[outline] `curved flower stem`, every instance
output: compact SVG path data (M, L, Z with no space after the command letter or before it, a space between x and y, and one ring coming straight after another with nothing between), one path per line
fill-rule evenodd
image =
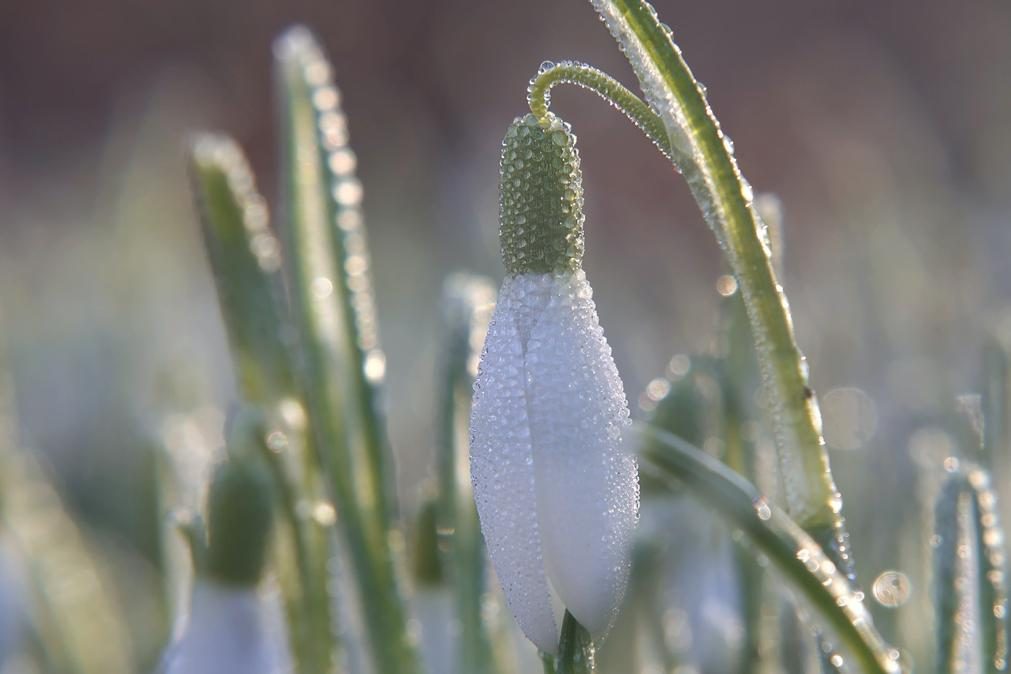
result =
M703 87L694 78L671 37L670 29L659 22L655 11L645 0L590 0L633 66L651 107L665 123L673 147L680 147L694 159L681 167L692 192L706 220L722 246L743 294L764 380L770 398L776 442L783 466L783 478L788 510L801 526L822 544L848 576L853 568L841 514L841 498L835 486L821 433L820 416L815 395L809 386L806 363L797 345L787 302L773 268L762 222L754 207L752 189L739 172L730 144L707 103Z
M630 90L612 77L593 66L569 61L556 64L545 63L530 83L528 90L528 101L531 112L543 123L547 122L552 88L560 84L571 84L595 93L625 115L635 126L639 128L660 151L678 167L689 161L689 157L672 148L663 120L643 101Z
M896 673L900 670L891 650L873 626L870 614L847 578L826 556L822 548L791 519L768 501L746 480L719 461L677 437L651 426L641 424L644 458L664 473L678 480L745 534L778 568L790 585L806 598L817 613L831 626L865 672L875 674Z

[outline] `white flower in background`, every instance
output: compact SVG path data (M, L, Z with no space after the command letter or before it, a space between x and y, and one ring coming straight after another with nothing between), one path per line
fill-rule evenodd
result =
M207 579L199 579L195 584L187 617L178 639L166 654L162 671L166 674L286 674L291 670L285 666L287 655L277 602L271 602L271 595L263 596L255 587L233 586Z
M582 189L578 155L568 126L552 116L545 129L530 114L512 123L502 146L500 238L507 273L489 329L475 389L471 421L471 470L477 507L491 559L511 611L524 634L544 652L553 653L557 647L562 607L595 636L604 634L612 622L626 586L629 566L628 548L638 515L638 479L635 458L623 451L622 438L629 414L623 387L598 319L590 287L580 266L583 249Z
M193 541L196 576L187 612L178 620L176 639L166 651L159 669L160 674L290 674L291 668L278 591L269 587L266 592L261 587L271 529L272 507L270 495L271 485L265 468L253 456L232 456L217 468L209 493L207 510L208 540L205 549L199 540Z

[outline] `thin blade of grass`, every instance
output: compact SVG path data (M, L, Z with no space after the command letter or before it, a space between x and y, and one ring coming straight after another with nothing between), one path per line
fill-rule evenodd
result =
M65 510L57 493L31 454L3 446L0 450L0 525L24 567L27 584L28 610L49 671L71 674L127 674L133 671L126 628L121 611L114 601L110 582L92 554L82 533Z
M989 476L983 469L971 466L948 477L937 500L935 512L936 533L934 593L936 612L937 667L944 672L972 671L1005 672L1007 667L1008 631L1004 535L997 516L997 498L990 486Z
M745 533L782 573L789 585L804 597L852 654L863 671L877 674L900 672L893 652L874 628L870 614L848 579L825 554L821 547L783 512L763 498L751 484L717 460L673 435L643 424L640 429L645 441L644 459L678 480Z
M784 467L784 492L789 512L809 534L821 543L847 576L853 571L841 515L841 500L833 480L821 432L816 398L808 384L807 365L796 343L788 304L774 273L763 225L754 207L752 189L739 173L730 145L707 103L703 89L694 78L672 40L670 30L660 22L653 7L642 0L591 0L634 68L649 104L665 123L672 146L693 159L681 168L705 219L721 244L743 294L766 387L770 397L776 441Z
M439 529L449 533L448 564L456 597L457 615L460 622L460 672L486 674L498 671L492 646L493 641L482 615L482 605L486 592L486 565L484 545L471 488L469 461L469 417L478 361L496 297L495 284L482 277L456 274L447 279L443 292L444 347L440 412L440 440L438 460L439 496Z
M283 130L284 181L286 210L286 251L290 258L291 297L301 345L300 377L312 428L339 515L339 524L357 588L374 667L382 674L409 674L419 669L415 647L409 638L390 539L388 491L390 466L385 466L362 430L370 423L356 384L362 372L347 336L353 333L341 294L348 261L339 257L331 200L335 189L352 189L331 183L329 141L322 143L320 133L335 135L334 142L344 137L343 117L336 108L340 96L330 82L330 70L310 33L298 26L281 35L275 47L279 101Z

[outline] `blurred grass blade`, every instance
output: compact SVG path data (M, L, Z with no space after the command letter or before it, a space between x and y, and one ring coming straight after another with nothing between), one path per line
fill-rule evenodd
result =
M342 294L351 260L339 256L338 228L348 229L359 215L356 209L349 209L335 222L332 202L336 192L357 202L356 183L342 178L336 185L332 180L332 164L349 161L350 154L332 149L345 143L344 120L337 107L339 93L330 83L330 69L309 31L298 26L281 35L275 46L278 94L282 121L287 249L290 260L291 294L301 345L300 373L312 428L338 510L340 526L357 589L373 663L379 674L409 674L418 670L415 649L407 635L406 614L401 597L390 542L388 488L393 467L386 464L364 430L371 422L357 383L363 372L354 353L359 347L347 338L353 333ZM355 265L365 265L364 257L355 257Z
M594 646L589 634L567 610L563 620L557 658L557 674L593 674L595 670L594 658L595 660Z
M771 261L763 224L754 207L752 189L740 174L729 143L707 103L702 87L697 83L672 40L670 29L660 22L654 9L644 0L591 0L636 72L648 103L664 122L673 146L693 159L680 167L704 217L722 246L742 292L755 339L756 348L770 400L777 446L784 465L784 493L789 512L805 530L819 541L848 576L853 568L841 516L841 500L833 480L821 432L817 401L808 384L807 365L796 343L790 313Z
M315 291L328 296L318 299L336 303L340 318L337 324L340 334L332 336L339 346L346 377L345 405L347 410L348 433L356 453L360 453L375 492L375 513L384 529L390 529L397 510L392 454L379 408L379 390L385 375L385 356L380 348L371 277L371 264L361 208L362 187L355 174L356 158L348 143L346 119L342 111L340 93L333 81L332 68L321 48L307 29L296 26L281 37L279 44L286 46L288 74L298 79L297 86L305 100L305 134L313 133L317 158L310 164L308 154L303 170L313 167L316 194L311 196L321 210L311 217L319 245L326 245L330 250L320 252L321 272Z
M658 429L641 425L644 442L644 459L682 483L747 535L759 550L777 566L790 586L803 595L851 653L864 672L879 674L900 671L892 652L873 626L870 614L848 580L826 556L820 546L787 516L763 498L748 482L715 459L677 437Z
M111 584L94 559L82 534L63 507L58 495L30 454L4 447L0 452L0 524L24 566L33 627L47 662L47 671L71 674L127 674L133 671L126 628L119 609L114 602Z
M204 237L242 396L262 409L265 425L257 442L271 467L285 518L281 524L283 545L277 548L293 649L300 673L330 672L334 666L337 645L327 581L330 552L328 523L305 515L306 503L319 503L321 496L318 472L305 429L303 407L297 396L291 361L291 329L283 294L280 245L269 228L266 203L256 190L253 178L242 152L230 138L205 134L194 141L191 153L191 178L199 207Z
M952 474L944 484L936 506L935 592L937 627L937 668L942 672L982 671L994 673L1006 671L1008 642L1007 597L1003 530L998 523L996 497L990 486L988 474L980 468L970 467L966 471Z
M492 650L492 638L481 612L486 590L486 565L484 545L471 488L469 461L469 416L478 362L496 298L495 285L487 278L455 273L447 279L443 291L444 344L438 470L440 504L439 513L439 530L450 533L448 561L456 598L457 617L460 622L460 672L482 674L498 671Z

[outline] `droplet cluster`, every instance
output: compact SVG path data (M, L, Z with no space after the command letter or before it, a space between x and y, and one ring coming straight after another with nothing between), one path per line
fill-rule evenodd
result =
M580 267L584 249L583 226L583 195L579 157L570 126L551 114L543 127L532 114L514 120L510 126L503 141L500 168L500 245L504 264L510 274L574 271Z
M551 613L549 586L583 626L598 635L608 630L628 581L628 546L638 518L639 493L636 460L623 449L623 435L629 424L629 413L623 387L598 319L589 284L581 270L573 273L521 274L505 279L486 342L476 386L471 425L471 468L479 515L494 565L511 609L524 631L539 647L553 636L527 627L538 617L545 626Z

